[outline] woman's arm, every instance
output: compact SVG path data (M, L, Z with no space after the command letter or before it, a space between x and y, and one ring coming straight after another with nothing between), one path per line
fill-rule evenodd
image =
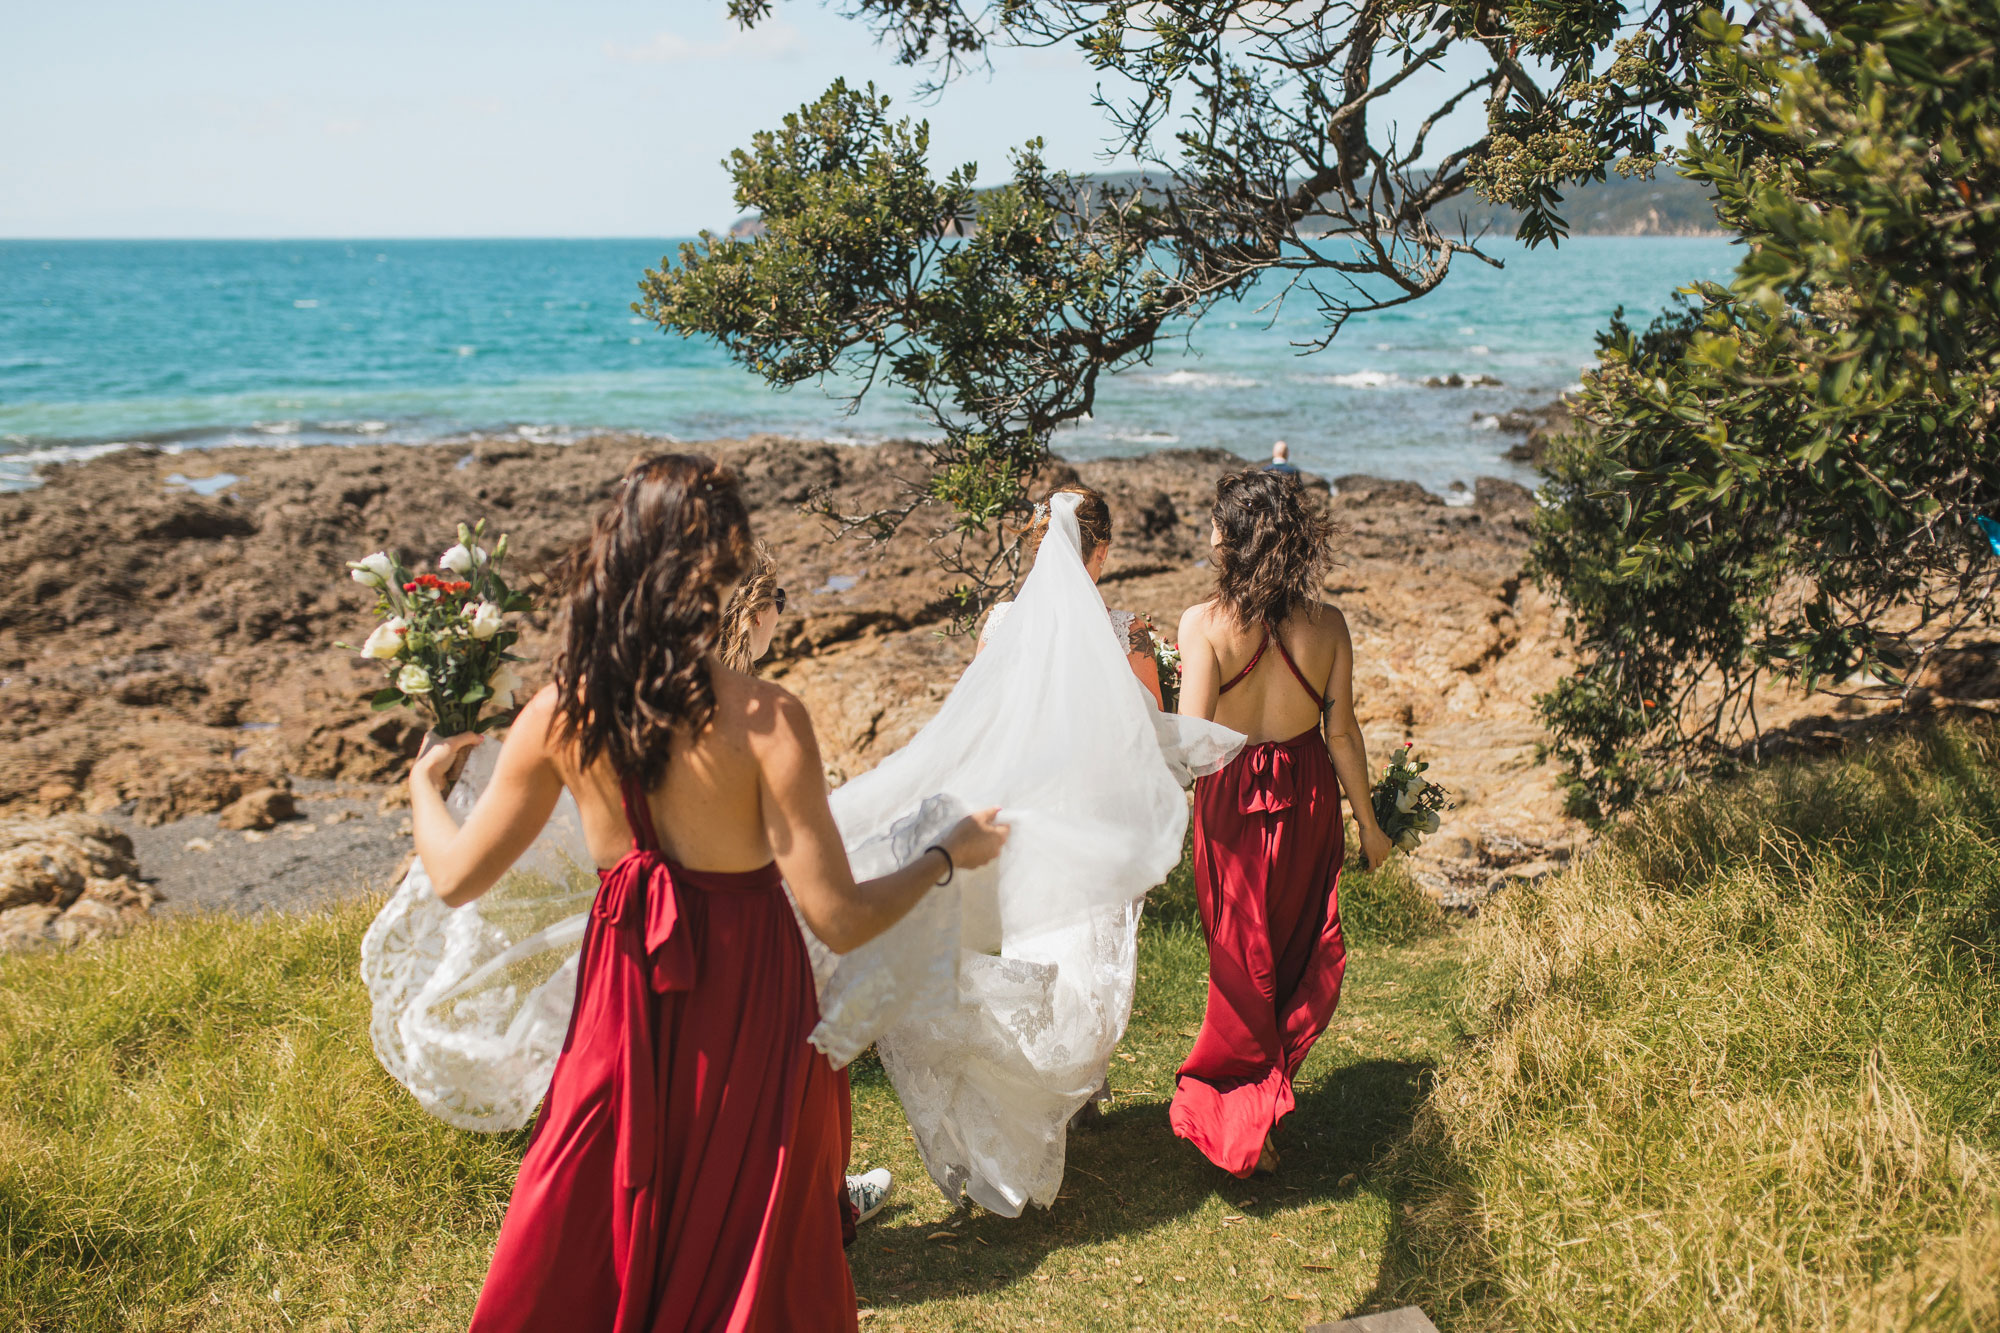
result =
M992 808L961 820L940 842L950 858L930 850L897 871L857 885L828 803L823 767L809 714L794 697L779 691L774 725L758 747L766 834L781 872L809 929L835 953L851 952L892 926L953 868L972 869L996 857L1009 832Z
M1136 615L1130 618L1127 633L1127 661L1135 676L1152 697L1156 707L1164 707L1158 662L1152 650L1153 634L1152 625L1149 619Z
M1335 659L1327 684L1329 707L1323 725L1325 740L1341 787L1346 796L1370 869L1378 868L1388 858L1393 845L1380 828L1373 811L1365 742L1355 714L1352 689L1353 657L1351 638L1344 619L1336 609L1328 607L1333 619L1332 627L1335 638Z
M1163 707L1163 696L1159 676L1157 659L1149 652L1132 651L1127 654L1128 664L1141 685L1150 693L1157 707Z
M544 687L518 715L502 749L493 781L461 828L455 823L444 802L445 774L457 753L483 742L478 735L459 736L424 753L417 760L410 777L413 827L417 851L439 899L453 908L474 900L490 889L536 838L553 811L563 786L549 743L555 700L553 687Z
M1178 639L1181 652L1182 680L1177 711L1182 715L1213 721L1219 699L1220 667L1215 650L1207 635L1205 606L1199 605L1184 612L1179 625Z

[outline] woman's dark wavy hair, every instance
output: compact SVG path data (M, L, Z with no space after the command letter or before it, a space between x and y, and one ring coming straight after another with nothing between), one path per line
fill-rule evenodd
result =
M1317 497L1293 475L1252 468L1219 479L1213 516L1221 538L1216 560L1218 600L1233 619L1245 629L1280 622L1297 607L1317 599L1324 576L1333 563L1334 524Z
M611 503L600 514L589 537L565 562L562 644L555 666L559 736L577 746L581 767L606 757L617 774L637 778L650 790L666 773L675 727L697 734L712 718L716 700L706 660L720 645L723 596L753 558L753 538L734 474L705 456L667 454L636 461L626 472Z

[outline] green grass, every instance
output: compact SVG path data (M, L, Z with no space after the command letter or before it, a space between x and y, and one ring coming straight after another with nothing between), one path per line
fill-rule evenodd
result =
M2000 892L2000 742L1990 730L1945 730L1879 742L1840 758L1784 765L1650 808L1599 855L1536 890L1515 890L1480 940L1470 1003L1471 1044L1448 1060L1407 1144L1383 1179L1399 1195L1389 1288L1430 1308L1444 1327L1559 1329L1992 1329L2000 1326Z
M426 1116L373 1062L355 961L372 902L313 916L164 922L76 953L0 959L0 1327L39 1330L460 1329L469 1318L524 1140L458 1132ZM1205 959L1184 871L1159 894L1144 929L1135 1020L1110 1075L1117 1101L1101 1125L1072 1136L1071 1173L1057 1208L1018 1220L952 1215L925 1177L892 1092L871 1056L854 1067L857 1166L889 1165L900 1179L897 1197L850 1254L871 1329L1292 1329L1368 1304L1377 1290L1392 1205L1375 1163L1406 1134L1428 1072L1449 1048L1463 948L1397 871L1347 879L1350 969L1341 1011L1300 1078L1300 1108L1279 1135L1285 1170L1275 1181L1234 1182L1169 1133L1165 1102L1204 1005Z

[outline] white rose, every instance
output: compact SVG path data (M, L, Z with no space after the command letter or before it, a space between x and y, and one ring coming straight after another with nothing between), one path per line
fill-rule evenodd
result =
M1398 811L1406 813L1410 812L1418 799L1430 784L1420 777L1415 777L1406 785L1398 796L1396 804Z
M1416 827L1408 828L1394 840L1396 846L1407 852L1414 851L1420 843L1421 835Z
M362 646L361 651L362 657L374 659L394 659L400 652L403 634L407 628L407 621L401 617L395 617L375 627Z
M1437 811L1433 810L1422 811L1421 820L1422 831L1426 834L1436 833L1441 825L1440 817Z
M492 694L492 703L497 710L504 711L513 706L514 697L524 683L522 677L515 671L512 663L502 662L486 683Z
M358 562L353 562L350 566L352 578L358 583L377 588L385 587L394 573L394 564L384 552L377 552Z
M498 605L482 600L473 610L469 628L472 638L479 640L489 640L504 627L503 611Z
M438 564L440 568L459 574L469 573L474 566L474 558L472 553L464 544L455 544L439 557Z
M419 695L429 693L432 688L432 681L425 669L415 664L411 664L403 667L396 677L395 683L397 688L407 695Z

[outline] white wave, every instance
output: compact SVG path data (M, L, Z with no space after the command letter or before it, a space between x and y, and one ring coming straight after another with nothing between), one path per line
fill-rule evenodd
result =
M298 434L302 424L299 420L283 420L274 422L260 422L254 424L254 429L262 434L276 436L288 436Z
M1293 377L1296 382L1328 385L1346 388L1375 389L1407 386L1408 382L1395 373L1373 369L1325 375L1303 375Z
M1468 488L1446 490L1443 496L1444 503L1450 507L1470 507L1475 503L1476 495L1472 489Z
M1148 429L1136 430L1125 430L1115 429L1105 432L1105 438L1115 441L1153 445L1168 445L1180 443L1180 436L1168 432Z
M1488 346L1481 344L1475 344L1467 347L1466 351L1471 355L1486 356L1491 355L1491 351Z
M1163 375L1141 377L1142 381L1164 387L1204 390L1223 388L1241 388L1262 387L1263 381L1243 376L1226 373L1178 369Z
M1500 423L1498 415L1487 415L1474 418L1472 428L1476 431L1494 431L1498 430Z
M475 354L476 348L469 345L460 345L455 348L456 354L461 357L469 357Z
M116 453L126 449L142 447L138 441L113 441L93 444L46 446L17 453L0 455L0 463L29 466L51 463L82 462Z
M292 302L293 308L302 310L307 309L313 309L318 307L319 303L317 299L299 299Z

